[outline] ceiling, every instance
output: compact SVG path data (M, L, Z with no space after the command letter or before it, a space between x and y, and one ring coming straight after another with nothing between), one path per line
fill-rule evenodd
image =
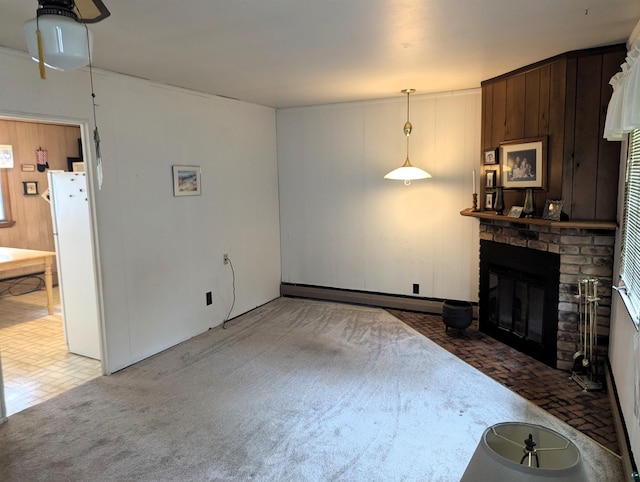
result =
M185 88L278 108L394 97L404 88L416 88L417 94L479 87L481 81L564 52L626 41L640 18L640 0L200 0L199 0L103 0L112 16L90 27L94 33L93 63L95 67ZM35 16L38 0L3 0L0 9L0 46L26 51L22 23ZM39 74L34 62L34 76Z

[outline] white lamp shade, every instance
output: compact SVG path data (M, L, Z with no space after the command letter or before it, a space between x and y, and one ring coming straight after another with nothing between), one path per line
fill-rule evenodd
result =
M533 482L541 481L574 482L589 480L578 448L565 437L547 428L531 424L515 422L506 422L489 427L484 433L460 482L483 482L506 481ZM537 444L539 467L520 464L525 453L521 447L530 433Z
M390 172L384 176L385 179L398 180L409 181L421 179L431 178L432 176L427 172L419 168L412 165L407 158L404 164L400 167Z
M88 65L93 45L93 34L85 25L70 18L58 15L41 15L40 17L29 20L23 24L24 33L27 41L27 46L30 54L35 61L39 61L38 45L36 31L39 26L41 34L44 62L47 67L61 71L72 70Z

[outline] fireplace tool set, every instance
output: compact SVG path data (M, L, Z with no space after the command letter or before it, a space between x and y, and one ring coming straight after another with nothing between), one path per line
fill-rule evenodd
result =
M579 350L574 354L573 361L574 361L572 379L586 391L591 390L602 390L602 383L599 376L596 351L597 347L597 311L599 298L597 294L599 280L595 279L585 279L579 281L577 286L578 290L577 299L578 297L579 323Z

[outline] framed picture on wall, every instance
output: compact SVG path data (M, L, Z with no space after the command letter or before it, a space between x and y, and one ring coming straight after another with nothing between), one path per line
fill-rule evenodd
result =
M489 148L491 149L486 149L483 154L484 156L484 164L488 165L497 164L498 162L498 150L495 148Z
M33 196L38 195L38 182L34 181L25 181L27 182L23 182L23 187L24 195Z
M12 145L0 145L0 168L13 168L14 164L14 159Z
M486 175L485 186L487 188L492 188L496 187L496 171L494 170L487 170L485 174Z
M69 172L84 172L84 163L82 158L78 157L67 157L68 169ZM79 170L81 165L83 170Z
M502 185L506 188L545 188L546 176L547 136L532 138L506 142L500 145L500 159L502 174Z
M495 193L491 192L492 193L486 193L485 196L485 209L488 210L493 210L494 206Z
M199 166L173 165L173 174L174 196L186 196L201 195L201 171Z

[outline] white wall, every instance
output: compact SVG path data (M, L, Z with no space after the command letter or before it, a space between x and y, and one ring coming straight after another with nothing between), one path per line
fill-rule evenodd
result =
M634 345L635 340L639 336L620 295L614 292L612 298L609 350L609 358L626 427L629 435L632 451L636 458L640 452L640 413L636 413L636 404L640 404L640 400L637 399L636 384L639 383L640 371L638 364L640 360L640 353L636 353ZM621 222L623 218L623 204L625 184L627 142L623 141L621 148L621 153L618 201L618 218ZM615 271L614 278L614 284L619 278L620 254L620 229L616 233L616 248L614 262Z
M186 91L112 73L93 71L104 168L104 188L97 192L96 175L93 180L103 290L108 371L120 369L221 323L232 304L231 269L222 262L223 253L228 253L236 271L236 298L233 317L279 296L280 258L275 113L273 109ZM23 115L80 120L93 128L89 70L69 72L47 71L48 80L39 80L37 65L21 53L0 48L0 115ZM172 197L172 168L174 164L199 165L202 169L202 196ZM213 291L213 306L205 306L205 291Z
M478 220L460 216L459 212L472 204L472 170L478 167L480 158L481 94L479 90L429 95L412 95L410 101L410 119L414 127L410 140L410 158L412 163L430 172L434 178L415 182L407 187L400 181L383 180L384 174L402 164L406 156L406 143L402 128L406 120L406 97L399 94L397 98L381 101L340 104L278 110L277 119L281 234L282 278L284 282L406 295L412 295L412 283L420 283L420 297L469 300L476 301L478 292Z

